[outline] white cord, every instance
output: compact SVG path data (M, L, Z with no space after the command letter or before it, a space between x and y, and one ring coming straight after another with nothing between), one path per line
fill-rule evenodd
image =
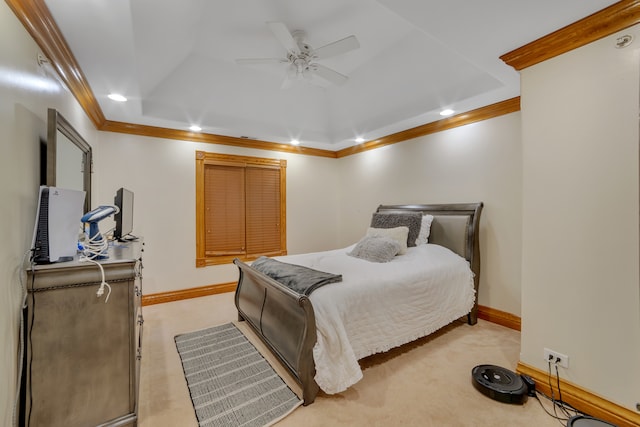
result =
M109 284L105 280L105 275L103 266L98 262L94 260L87 257L83 257L85 258L81 258L81 261L85 261L90 262L98 266L100 269L102 277L101 283L95 295L99 298L104 294L104 290L105 286L109 289L105 300L105 304L107 303L111 292L111 288Z
M107 287L108 291L107 295L105 299L105 304L107 303L111 292L111 287L105 280L105 275L103 266L98 262L95 259L105 254L108 248L108 241L101 234L97 234L84 243L83 256L80 257L80 261L87 261L95 264L100 268L102 280L99 288L96 293L96 295L99 299L104 293L104 288Z
M102 236L103 235L99 233L87 240L83 245L84 246L83 253L84 258L91 260L95 259L104 254L105 254L108 248L108 243L107 239Z

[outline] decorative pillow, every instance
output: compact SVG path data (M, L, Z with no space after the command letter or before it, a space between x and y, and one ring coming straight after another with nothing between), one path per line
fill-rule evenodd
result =
M349 255L358 258L377 263L388 262L394 258L400 249L400 244L395 240L391 238L382 236L366 236L358 242L352 251L347 253Z
M390 238L396 240L400 245L398 255L402 255L406 253L407 249L407 238L409 230L408 227L402 226L403 227L387 228L369 228L367 231L366 236L381 236Z
M375 213L373 214L370 226L376 228L393 228L401 226L405 226L409 228L409 231L407 241L407 246L410 247L416 246L416 240L420 231L422 219L422 215L420 212L410 213Z
M430 230L432 222L434 218L433 215L427 214L422 216L420 232L416 240L416 245L419 245L428 243L428 238L430 234Z

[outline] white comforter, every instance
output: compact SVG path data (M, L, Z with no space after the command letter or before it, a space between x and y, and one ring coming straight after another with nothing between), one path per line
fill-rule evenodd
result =
M472 272L467 261L448 249L438 245L427 244L409 249L405 255L397 256L389 263L374 263L346 255L354 246L332 251L279 257L283 261L304 266L331 273L342 274L343 281L321 287L313 292L310 297L314 309L317 329L317 342L313 350L316 372L315 380L322 390L331 394L343 391L360 380L363 375L357 360L372 354L385 351L427 335L468 313L473 306L475 295Z

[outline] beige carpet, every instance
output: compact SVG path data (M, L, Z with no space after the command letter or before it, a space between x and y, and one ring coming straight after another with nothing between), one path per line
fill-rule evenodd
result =
M544 412L536 399L530 399L523 405L512 405L493 401L472 387L470 373L473 367L480 364L493 364L514 370L519 356L519 332L480 320L476 326L470 326L460 322L445 328L436 334L382 354L372 356L361 361L365 378L345 392L335 395L320 394L313 405L299 408L279 423L277 427L316 426L516 426L556 427L560 424ZM177 351L173 339L176 334L188 332L237 320L232 293L143 307L144 327L139 416L141 427L197 426L196 420ZM274 359L242 322L237 324L270 362ZM277 363L271 363L298 394L300 390Z

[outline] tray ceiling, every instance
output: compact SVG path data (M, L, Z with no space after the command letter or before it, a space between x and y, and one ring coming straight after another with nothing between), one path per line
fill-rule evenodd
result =
M123 0L99 1L49 0L45 1L86 77L107 120L185 130L195 123L206 133L284 143L297 138L303 146L337 150L354 145L357 137L370 140L440 119L439 111L447 107L459 113L519 96L519 73L499 60L499 56L615 3L601 0L489 0L485 1L369 0L187 0L160 3L156 0ZM287 65L278 63L238 65L236 58L284 58L286 50L269 29L266 22L283 22L289 30L305 30L307 43L316 48L355 34L361 47L350 52L316 61L349 77L340 86L321 81L296 80L286 89L281 88L287 72ZM106 95L116 92L128 97L127 103L112 102Z

